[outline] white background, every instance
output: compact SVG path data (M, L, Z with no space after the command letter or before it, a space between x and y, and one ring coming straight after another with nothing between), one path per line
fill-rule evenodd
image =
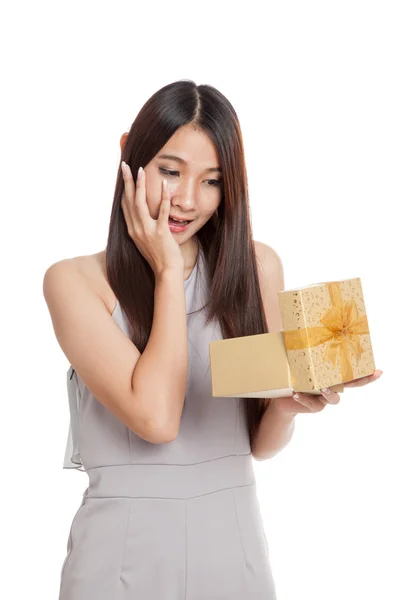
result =
M183 78L214 85L231 101L240 118L245 147L254 238L272 246L283 259L286 288L361 276L377 369L385 371L378 383L344 392L339 406L328 406L322 413L298 415L293 441L274 459L254 464L279 600L399 599L399 494L398 293L398 228L400 136L399 41L398 3L385 1L221 2L81 2L15 2L2 10L0 39L2 60L1 137L2 404L1 433L2 480L1 543L3 549L0 596L9 600L39 595L43 600L56 599L70 525L87 483L87 474L61 470L69 420L65 375L69 365L56 340L42 292L43 275L48 265L63 258L97 252L105 248L119 155L119 140L149 96L166 84Z

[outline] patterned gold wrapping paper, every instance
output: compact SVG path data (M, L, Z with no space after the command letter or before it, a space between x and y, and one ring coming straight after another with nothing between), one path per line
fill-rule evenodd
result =
M336 282L327 282L292 290L279 291L278 296L283 326L284 339L293 386L296 391L308 392L346 382L372 374L375 370L375 365L361 282L359 277Z

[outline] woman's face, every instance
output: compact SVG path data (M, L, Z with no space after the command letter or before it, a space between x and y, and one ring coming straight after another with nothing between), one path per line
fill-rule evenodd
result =
M198 230L212 217L221 202L222 192L221 172L217 153L213 144L207 134L191 125L186 125L177 130L160 151L147 165L142 165L146 174L146 194L150 214L154 219L158 218L161 200L163 178L167 179L170 196L170 215L183 219L192 221L184 232L176 233L171 231L180 247L195 235ZM166 154L179 158L179 161L172 158L161 158Z

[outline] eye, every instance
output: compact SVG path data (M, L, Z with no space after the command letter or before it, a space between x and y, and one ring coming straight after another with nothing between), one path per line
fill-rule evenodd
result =
M164 175L173 176L171 177L179 176L179 171L174 171L165 169L161 167L159 167L159 171ZM212 182L212 186L211 184L210 187L220 187L222 184L222 180L210 179L209 182Z
M159 171L164 174L172 176L176 176L177 173L179 176L179 172L177 171L172 171L165 169L161 167L159 167Z

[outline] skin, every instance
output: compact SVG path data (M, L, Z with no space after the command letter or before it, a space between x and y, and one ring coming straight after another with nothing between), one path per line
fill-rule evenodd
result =
M186 125L177 130L160 151L148 164L143 166L146 174L146 196L150 215L154 218L158 217L160 202L160 191L163 178L167 179L171 202L171 214L176 214L181 217L196 218L184 233L172 233L181 249L185 264L185 272L190 272L195 264L198 250L196 232L211 218L221 202L221 188L214 182L222 177L220 173L206 173L206 169L212 167L220 168L217 150L207 134L192 125ZM288 397L276 399L271 403L274 407L270 412L274 411L284 417L292 417L299 413L309 413L320 412L328 404L334 405L340 402L340 394L329 389L318 396L302 393ZM377 369L373 375L345 383L344 387L359 387L376 381L383 372ZM187 164L181 164L173 160L158 158L165 153L176 155L185 160ZM124 133L120 140L121 152L124 148L129 133ZM174 171L174 175L161 172L160 167L170 171ZM268 253L261 253L263 260L268 259Z
M186 125L177 130L160 151L147 165L141 165L144 169L146 178L146 197L150 215L154 219L158 218L161 197L160 192L163 179L167 179L171 203L170 214L176 215L180 218L195 219L183 233L171 232L179 246L182 252L186 272L190 272L195 264L198 252L198 245L196 233L213 215L221 202L222 192L217 182L221 179L221 173L215 172L207 172L206 169L220 167L217 150L206 133L192 125ZM185 160L187 164L183 164L171 159L162 159L158 156L167 153L177 156ZM120 139L121 152L124 148L128 134L124 133ZM163 172L160 168L174 173Z
M258 460L270 459L283 449L289 442L293 434L296 415L301 413L308 414L320 412L328 405L337 405L341 399L339 393L329 388L320 395L303 393L272 399L262 418L258 429L254 437L252 448L253 457ZM260 260L261 267L259 270L260 288L268 326L270 332L278 332L283 330L282 319L278 299L278 293L285 288L284 276L282 263L277 253L268 245L256 242L257 253ZM342 384L344 388L361 387L377 381L382 376L382 370L375 370L374 374Z
M326 391L321 390L323 394L315 396L311 394L299 393L297 399L295 394L291 397L280 398L276 405L281 414L290 415L294 415L299 413L318 412L322 411L327 404L335 405L339 403L340 399L340 394L331 390L330 388L324 388ZM371 383L380 378L383 372L382 370L376 370L372 375L363 377L343 384L344 388L360 387Z
M196 232L213 216L221 201L222 194L221 187L214 181L220 179L221 173L207 173L206 169L220 166L217 152L209 137L199 129L190 124L179 129L168 141L156 156L146 165L142 165L146 175L146 197L150 215L154 219L158 218L161 199L162 180L167 178L171 204L171 213L183 218L195 219L184 233L171 232L181 249L185 267L185 278L188 277L195 264L198 251ZM268 409L262 419L252 451L255 458L262 459L272 456L287 444L293 432L294 418L298 413L313 413L322 411L328 404L333 405L340 403L340 395L328 389L320 395L300 394L272 400ZM278 292L283 289L283 271L279 257L273 249L261 242L255 242L256 252L261 261L260 281L269 331L282 331L279 311L276 300ZM103 295L111 310L115 303L114 294L106 283L105 270L105 250L94 256L103 276ZM378 369L373 375L345 383L344 388L364 386L377 380L383 373ZM166 153L181 157L186 163L182 164L170 159L160 159L158 155ZM120 142L122 152L129 133L123 133ZM175 172L171 174L160 171L160 168Z
M296 415L302 413L310 414L320 412L329 404L334 405L338 404L340 400L340 395L336 392L330 391L330 393L326 392L319 396L308 394L299 393L297 398L294 396L283 397L273 399L264 414L254 438L251 449L253 457L257 460L265 460L273 457L288 445L294 432L295 420ZM382 374L382 370L377 370L371 375L343 384L345 388L356 387L367 385L379 379Z

